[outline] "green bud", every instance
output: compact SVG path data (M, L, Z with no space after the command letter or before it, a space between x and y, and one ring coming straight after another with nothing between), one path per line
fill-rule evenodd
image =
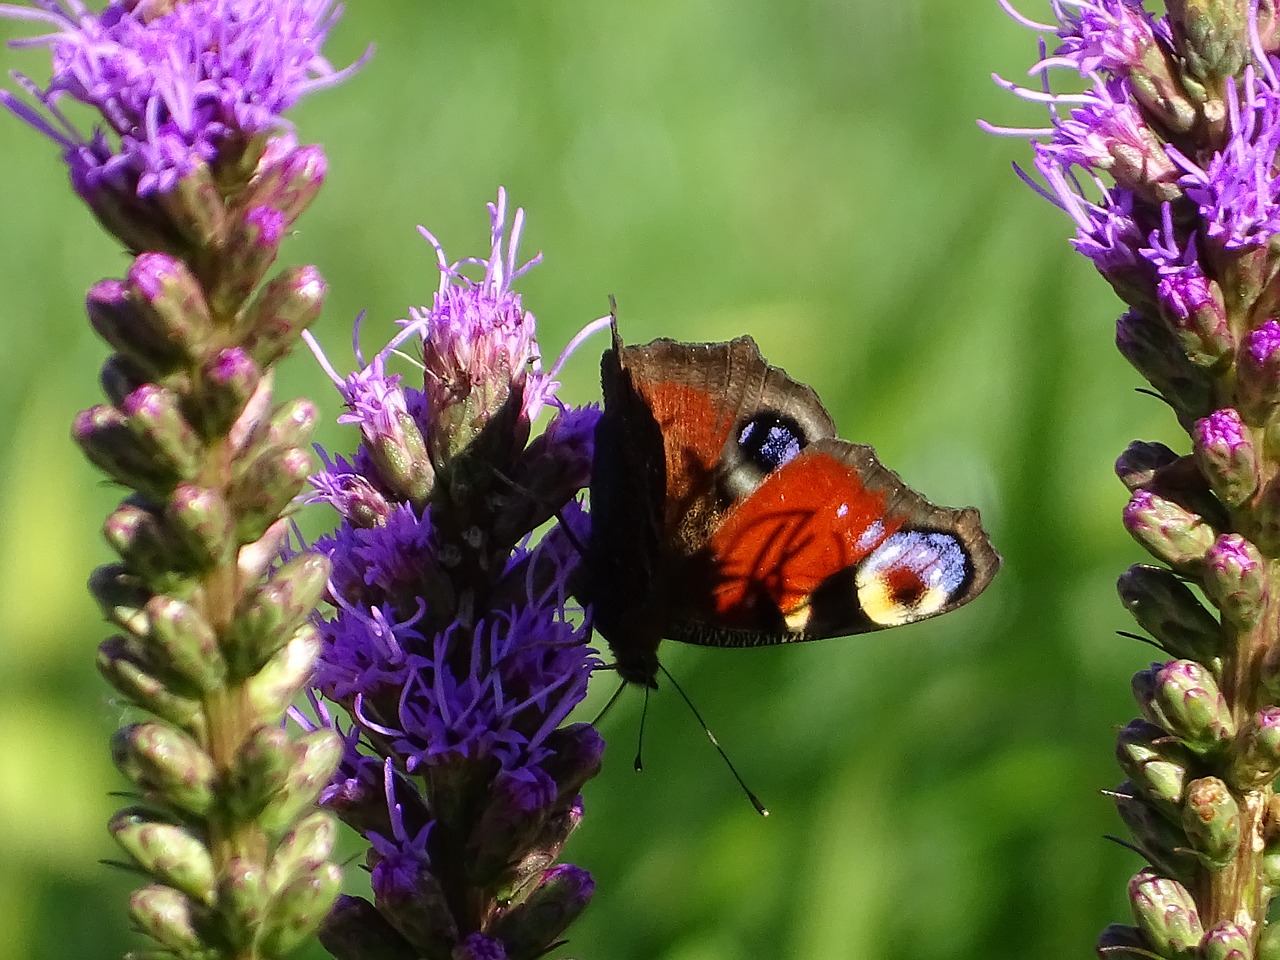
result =
M251 542L262 536L272 523L276 521L303 487L312 468L311 456L298 446L268 451L250 459L243 469L233 480L228 493L228 498L237 521L236 535L241 543Z
M213 786L216 773L212 760L194 739L164 724L150 722L126 726L117 730L112 740L112 758L119 770L141 790L148 801L160 801L176 809L201 816L207 813L213 805Z
M259 943L265 957L279 957L292 951L315 932L339 894L342 880L341 870L334 864L327 863L296 879L280 892L273 903Z
M146 611L151 625L150 638L158 652L162 653L165 668L203 694L219 689L224 685L227 675L227 665L219 648L217 638L211 626L195 608L179 599L164 595L156 595L147 603Z
M1210 395L1206 382L1210 379L1190 363L1165 322L1138 311L1130 311L1117 319L1116 336L1117 348L1139 373L1185 417L1199 418L1210 411Z
M279 405L251 434L248 442L251 453L254 449L269 450L275 448L304 447L309 444L320 413L314 403L304 398L299 398Z
M146 636L150 630L149 618L144 607L152 594L120 564L111 564L96 568L90 576L87 586L107 620L136 636Z
M1238 750L1233 757L1232 782L1242 790L1260 789L1273 781L1280 770L1280 707L1265 707L1252 717L1246 726L1241 730L1238 740Z
M120 484L141 491L153 499L162 502L173 487L181 478L168 463L156 460L129 428L125 415L113 407L98 405L77 415L73 425L72 436L90 462Z
M1176 462L1180 458L1173 450L1160 442L1135 441L1131 442L1115 463L1115 472L1124 485L1132 492L1151 484L1160 469Z
M203 950L203 941L196 927L194 906L189 898L173 888L159 885L149 885L136 890L130 898L129 912L135 926L141 932L180 956L197 955Z
M227 315L234 313L253 292L274 262L287 227L286 217L272 206L242 206L243 214L230 219L227 242L223 250L228 266L223 272L223 280L213 301L217 304L225 306Z
M243 677L253 673L273 655L313 613L326 588L331 566L327 556L307 551L295 557L275 572L271 579L245 598L223 637L223 646L237 676Z
M1233 861L1240 842L1241 826L1238 805L1224 782L1215 777L1205 777L1188 783L1182 823L1197 853L1209 869L1220 870Z
M337 839L337 827L335 819L325 811L315 811L300 822L285 836L277 847L266 873L265 884L267 892L272 895L278 893L297 878L308 874L321 867L329 860Z
M1257 946L1256 954L1257 960L1280 960L1280 922L1264 922Z
M129 569L152 584L163 585L182 572L191 572L195 565L185 546L169 527L164 518L136 502L127 499L109 515L103 526L103 535L109 546L118 553Z
M318 939L328 953L343 960L439 960L449 960L452 952L450 944L424 944L422 950L415 949L388 921L374 905L359 897L342 895L338 899L318 930Z
M217 249L224 241L228 215L221 191L207 164L199 161L179 178L172 188L158 193L156 200L169 215L167 219L170 225L183 231L186 240L193 249L203 251Z
M245 203L250 206L261 204L268 205L284 214L288 222L293 222L307 208L318 192L327 171L327 161L320 147L305 146L282 149L273 145L268 147L257 166L246 190Z
M136 439L140 447L150 459L163 465L166 472L184 481L192 481L197 477L203 465L204 447L199 435L187 421L181 409L179 398L174 392L155 384L143 384L126 398L121 410L126 415L126 426Z
M239 952L249 947L262 927L269 902L268 896L264 893L263 870L259 864L240 856L232 856L225 865L220 877L218 896L219 912L223 915L222 932L231 942L231 946Z
M1259 487L1259 470L1255 448L1250 432L1235 409L1227 407L1197 421L1192 432L1196 460L1212 488L1222 502L1231 508L1246 504Z
M1118 735L1116 753L1118 762L1133 784L1153 806L1168 817L1177 818L1181 816L1188 767L1194 763L1194 755L1159 727L1142 720L1132 720Z
M244 345L254 360L265 370L291 350L302 332L318 320L328 286L314 266L288 268L263 286L245 314L244 321L249 332Z
M258 539L242 546L237 554L236 564L242 582L248 584L254 583L264 577L279 560L282 555L282 549L287 542L292 527L289 519L280 519L267 528L263 535Z
M1131 782L1124 782L1111 794L1121 819L1134 839L1136 846L1162 874L1185 879L1195 876L1200 867L1200 861L1188 847L1186 834L1182 827L1159 813L1153 805L1146 800Z
M202 841L184 828L155 819L153 814L140 808L127 808L113 816L108 828L115 840L138 865L161 882L182 891L200 903L211 907L215 901L215 870L211 855Z
M1231 921L1223 921L1208 930L1205 934L1200 947L1201 960L1252 960L1253 956L1252 942L1243 928Z
M1195 126L1200 112L1195 102L1187 96L1185 77L1159 43L1149 40L1141 45L1136 61L1128 65L1128 76L1135 96L1151 115L1172 132L1187 133Z
M1171 960L1195 960L1200 942L1204 934L1194 900L1185 887L1177 881L1165 878L1148 868L1139 872L1130 882L1128 888L1130 901L1138 928L1155 947L1156 953Z
M1268 593L1265 561L1256 547L1237 533L1229 533L1219 536L1206 558L1204 568L1203 585L1206 595L1222 611L1224 619L1240 630L1250 630L1261 621L1267 606Z
M254 820L281 789L286 779L293 756L292 742L284 729L274 724L256 728L245 740L237 752L234 768L231 772L224 801L230 816L242 822Z
M228 504L217 491L190 484L184 484L176 487L165 508L165 516L170 528L192 558L195 569L203 571L229 562L236 546L234 539L234 523Z
M1146 565L1133 565L1118 579L1117 587L1121 600L1140 626L1159 642L1162 647L1173 656L1205 662L1219 656L1222 646L1221 629L1216 619L1204 608L1191 591L1173 572L1165 568Z
M1249 0L1169 0L1167 7L1178 50L1193 75L1208 84L1214 85L1238 76L1246 64L1251 63L1248 17Z
M460 936L454 915L440 882L423 863L405 864L401 871L414 870L414 875L386 888L377 896L376 903L378 910L395 929L410 943L425 953L449 957Z
M1133 676L1133 690L1143 716L1151 722L1166 729L1195 752L1202 755L1218 750L1235 736L1235 724L1224 698L1210 672L1198 663L1185 660L1176 660L1156 665Z
M155 676L150 667L125 637L115 636L104 641L99 647L97 665L101 674L114 688L136 705L190 733L199 734L204 728L203 708L200 701L182 696L171 691L165 682Z
M1216 532L1202 517L1187 510L1178 504L1145 489L1135 492L1125 508L1123 516L1124 524L1136 541L1156 558L1176 568L1197 570L1216 539Z
M198 390L199 400L194 411L196 422L202 436L211 441L219 439L228 433L241 415L262 382L262 372L254 361L240 348L226 348L207 358L201 367Z
M320 654L320 640L318 632L314 626L306 624L297 631L289 642L272 656L257 674L247 679L245 689L249 702L261 723L275 723L281 718L293 700L308 684Z
M281 788L259 816L259 823L269 835L276 836L286 831L306 808L310 807L332 778L344 752L344 740L335 730L320 728L303 735L294 744L294 760L288 769Z

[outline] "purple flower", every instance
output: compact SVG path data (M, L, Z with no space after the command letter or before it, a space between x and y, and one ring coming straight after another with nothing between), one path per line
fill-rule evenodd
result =
M524 214L517 210L508 241L505 192L496 204L490 204L490 255L450 263L430 233L442 277L431 307L413 311L387 347L349 376L340 376L311 342L348 408L339 421L360 427L361 445L351 458L322 453L325 469L313 477L313 501L332 503L342 516L337 528L313 545L333 563L328 587L334 615L319 624L323 650L315 681L318 694L348 711L352 724L346 756L324 802L370 837L375 907L423 954L487 957L539 955L586 902L581 893L546 885L542 874L582 815L578 789L599 767L602 742L586 725L562 726L584 695L596 659L584 621L567 607L585 514L575 497L588 481L596 410L567 410L555 399L553 375L540 371L532 316L510 284L539 258L518 267L517 248ZM408 343L421 344L421 385L388 369ZM525 887L548 899L548 910L513 914L500 904ZM557 413L540 437L528 443L531 419L549 403ZM537 543L529 535L553 512L573 533L558 525Z
M53 29L47 34L13 43L16 47L47 46L52 54L52 75L45 89L20 73L13 75L38 106L1 91L0 102L61 146L77 192L86 196L105 188L144 196L171 191L176 182L201 164L214 164L227 141L242 143L286 127L281 115L306 93L340 81L352 68L337 72L318 52L338 13L333 0L189 0L176 4L113 0L99 13L90 12L80 0L36 0L37 7L0 5L0 16L42 23ZM103 121L85 133L59 107L65 97L94 108Z

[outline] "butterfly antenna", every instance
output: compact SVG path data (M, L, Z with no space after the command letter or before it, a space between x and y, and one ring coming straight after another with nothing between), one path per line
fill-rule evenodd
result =
M598 726L600 722L611 709L618 700L627 685L627 681L622 681L616 691L612 694L607 702L591 722L592 727Z
M706 723L692 701L666 667L659 663L659 668L673 686L689 708L704 732L725 763L755 809L762 816L769 817L769 812L753 791L749 788L712 731ZM637 755L637 765L640 759Z
M637 773L642 772L643 768L642 757L642 752L644 731L649 701L650 688L646 687L637 741L637 750L633 764L634 768Z

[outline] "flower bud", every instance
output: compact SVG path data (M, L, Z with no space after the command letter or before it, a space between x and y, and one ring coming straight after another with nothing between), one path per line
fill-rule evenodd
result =
M1163 664L1153 664L1150 669L1134 674L1133 690L1143 716L1151 722L1166 729L1199 755L1217 751L1235 736L1235 726L1230 711L1211 673L1198 663L1185 660L1176 660Z
M1272 318L1248 333L1238 353L1237 372L1238 392L1241 400L1240 408L1246 422L1254 424L1264 424L1280 401L1280 322Z
M1156 39L1151 25L1140 8L1123 5L1115 8L1123 23L1116 26L1126 34L1126 47L1130 57L1124 68L1135 97L1151 117L1173 132L1188 133L1199 119L1200 110L1186 91L1189 78L1177 66L1162 42Z
M305 809L313 805L320 793L329 783L343 755L344 745L343 739L336 731L322 727L304 735L293 743L294 757L279 791L273 796L258 818L260 825L271 835L278 835L287 829Z
M1230 507L1239 507L1248 501L1258 489L1259 477L1257 458L1251 437L1238 412L1231 408L1223 408L1197 421L1193 431L1194 453L1204 475L1221 501Z
M198 418L196 422L202 436L211 441L226 436L254 396L262 380L262 371L243 349L236 347L220 350L206 359L201 368L198 406L194 412Z
M156 461L130 429L125 415L113 407L99 405L79 413L73 422L72 437L90 462L120 484L140 491L161 503L181 478L169 463Z
M1158 955L1168 957L1193 957L1204 933L1193 898L1184 886L1176 881L1160 876L1149 868L1141 871L1129 882L1128 891L1137 926L1154 947Z
M562 804L569 801L578 794L584 784L598 773L602 764L605 742L595 728L590 723L576 723L554 730L543 743L553 754L542 761L541 768L554 779L558 788L557 800Z
M243 543L253 542L264 534L304 486L312 465L310 454L298 446L264 452L251 458L234 477L228 491L228 499L236 520L236 538Z
M258 163L246 191L246 202L248 206L261 205L270 206L284 215L288 223L295 221L312 201L323 183L327 170L327 160L320 146L310 145L300 147L277 136L269 143Z
M1208 869L1220 870L1233 861L1240 843L1241 827L1238 805L1224 782L1215 777L1205 777L1188 783L1182 821L1192 845Z
M540 883L526 899L501 913L490 927L490 934L505 943L510 956L538 956L545 952L590 902L595 884L588 872L570 864L562 864L545 872Z
M318 319L328 287L314 266L288 268L264 285L245 314L247 332L243 346L262 369L266 369L288 353L299 339L300 334Z
M114 838L139 866L161 882L185 893L200 903L211 906L215 901L215 868L209 851L199 839L184 828L155 819L153 814L139 808L126 808L115 815L107 826Z
M199 360L212 336L213 322L200 284L181 260L162 253L143 253L136 257L130 267L125 283L126 296L133 309L132 351L119 350L145 363L151 361L158 369L166 371L177 365Z
M223 634L223 647L235 675L241 677L252 674L289 640L300 625L311 615L325 590L331 567L328 557L314 552L306 552L295 557L276 571L268 582L260 586L243 599L234 619Z
M1189 766L1194 763L1194 756L1181 744L1160 728L1143 720L1133 720L1118 734L1116 752L1118 763L1134 785L1153 806L1170 818L1180 818Z
M1216 619L1205 609L1186 585L1168 569L1146 565L1133 565L1116 582L1121 600L1140 626L1159 642L1162 647L1173 656L1207 662L1220 655L1222 644L1221 629Z
M219 311L232 316L259 284L275 260L288 225L286 218L281 212L269 206L254 206L247 209L243 216L230 219L227 242L224 251L228 268L223 271L224 281L211 299Z
M1249 3L1245 0L1169 0L1167 7L1178 50L1192 74L1209 85L1218 86L1222 81L1239 75L1245 65L1252 61L1249 37Z
M1200 861L1189 848L1185 831L1180 825L1164 816L1144 798L1132 783L1126 782L1117 787L1112 795L1118 813L1143 855L1163 874L1184 879L1193 877L1200 868Z
M1116 344L1121 353L1149 383L1183 414L1195 418L1203 416L1211 409L1207 378L1190 363L1163 322L1154 320L1136 311L1130 311L1117 319Z
M1196 568L1208 552L1216 537L1215 531L1202 517L1187 510L1172 501L1146 490L1138 490L1132 496L1124 511L1123 518L1126 527L1134 538L1157 559L1167 563L1175 568Z
M1174 333L1187 359L1198 368L1212 368L1226 360L1235 349L1235 342L1227 323L1226 312L1221 289L1216 282L1203 276L1197 269L1166 275L1159 281L1157 292L1162 314Z
M117 730L112 740L112 757L117 768L140 789L148 800L157 800L174 808L203 817L210 809L214 799L213 788L216 772L212 760L194 739L164 724L150 722L130 725Z
M293 951L315 932L339 894L342 880L341 870L333 863L325 863L295 880L279 893L272 904L259 942L263 953L268 956L281 956Z
M1259 789L1273 781L1280 770L1280 707L1268 706L1257 712L1241 730L1238 739L1238 750L1232 761L1231 781L1242 790Z
M189 167L170 189L160 192L157 196L158 202L168 215L168 225L180 232L194 250L205 251L222 246L226 230L227 210L220 190L207 164L197 161Z
M135 636L146 636L150 629L149 618L144 609L151 595L138 579L132 575L120 564L111 564L95 568L88 581L88 587L105 618Z
M299 823L285 836L277 847L265 876L265 888L270 895L276 894L297 878L306 875L323 866L330 857L337 839L337 824L332 816L322 811L314 811Z
M293 759L292 742L283 727L273 724L258 727L247 736L237 751L234 763L227 775L224 804L230 817L239 822L247 822L255 819L282 787Z
M467 875L476 886L487 887L496 883L510 865L518 861L525 852L530 841L540 832L557 800L556 783L537 766L515 773L500 771L492 782L484 810L474 828L467 847Z
M261 723L273 723L279 720L295 697L304 689L311 677L320 652L320 640L318 632L312 625L308 624L300 628L283 648L277 651L256 674L246 680L245 689L249 702Z
M132 500L126 500L109 515L103 526L103 536L109 546L118 553L128 568L147 583L160 589L182 574L195 572L196 564L183 543L174 533L162 517Z
M149 637L158 653L162 655L162 666L164 670L189 684L189 688L201 694L207 694L221 688L226 681L227 665L222 655L213 629L199 612L188 603L167 595L156 595L148 601L146 609L151 625Z
M174 536L180 541L190 557L196 570L201 571L229 562L235 550L234 523L229 506L218 491L192 484L180 484L173 492L165 506L165 518Z
M1199 956L1204 960L1253 960L1253 947L1250 938L1242 927L1230 921L1222 921L1207 931L1201 942Z
M459 935L456 922L443 889L438 880L420 859L410 856L402 856L394 863L384 859L373 866L371 884L378 910L407 941L423 952L449 957Z
M1222 612L1224 620L1240 630L1250 630L1261 621L1267 606L1268 593L1265 561L1257 548L1238 534L1228 533L1220 536L1215 542L1204 563L1203 588L1206 595Z
M218 899L219 913L226 919L223 925L224 935L228 937L230 946L238 952L250 946L262 927L266 914L269 900L264 891L263 872L259 864L241 855L232 855L223 866L219 876Z
M178 396L172 391L154 384L143 384L126 398L121 409L126 418L126 426L136 439L140 448L149 460L163 467L165 473L184 481L194 480L203 466L204 448L199 436L183 415Z
M243 545L239 550L236 557L236 567L243 583L250 583L260 580L278 561L283 554L283 549L293 528L290 519L286 517L278 520L269 527L260 538Z
M341 895L318 929L318 939L328 954L345 960L449 960L449 949L438 947L420 952L410 945L376 908L366 900L358 897Z
M1118 477L1131 492L1150 484L1159 470L1176 462L1179 458L1175 452L1163 443L1142 441L1132 441L1115 463L1115 471Z
M136 928L178 956L194 956L202 953L204 944L193 919L194 907L190 899L180 892L168 886L149 885L136 890L129 899L129 914Z
M114 636L100 644L96 663L100 673L113 687L134 704L188 732L198 735L204 729L203 708L200 701L174 693L131 646L131 642L124 637Z

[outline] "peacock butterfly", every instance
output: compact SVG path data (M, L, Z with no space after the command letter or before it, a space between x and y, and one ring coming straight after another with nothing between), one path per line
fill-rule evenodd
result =
M948 612L974 599L990 582L1001 563L972 507L958 510L932 505L879 463L871 447L837 439L831 417L813 390L765 361L748 336L721 343L684 343L662 338L642 346L623 346L614 321L612 347L602 355L603 412L596 429L591 498L592 532L586 551L582 598L592 604L594 626L611 647L620 677L631 683L656 688L659 642L665 638L698 645L741 647L795 642L856 634L905 624Z

